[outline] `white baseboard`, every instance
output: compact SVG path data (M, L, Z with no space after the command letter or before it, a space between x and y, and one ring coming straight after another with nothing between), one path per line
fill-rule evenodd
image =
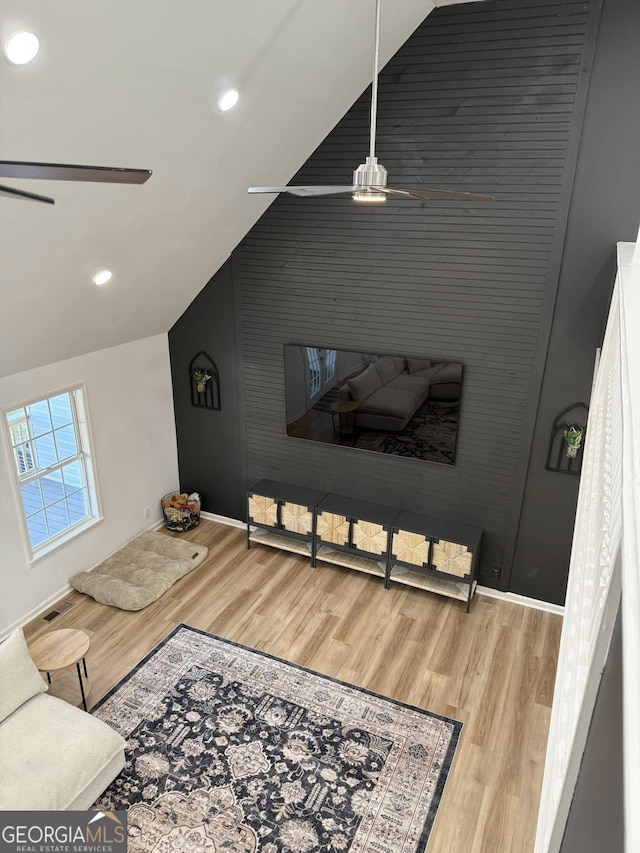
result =
M503 592L495 589L482 586L477 586L476 593L479 594L511 603L563 616L565 607L547 602L508 592Z
M564 611L564 607L540 600L535 599L513 593L503 592L495 589L482 586L477 586L476 593L504 601L559 615L563 615ZM210 520L242 529L246 529L246 524L238 519L234 519L205 512L201 512L201 517Z
M246 528L246 523L239 520L203 511L199 514L203 518L245 530Z
M51 595L45 600L41 602L22 617L4 629L0 633L0 642L8 636L16 629L26 624L39 615L43 613L52 605L72 591L71 584L67 583L59 590Z
M0 630L0 642L4 639L17 628L25 625L40 614L45 612L47 608L72 591L72 588L68 582L57 592L51 595L9 626ZM163 521L156 519L149 524L144 530L137 534L129 541L147 531L160 529L163 525ZM128 543L124 543L116 548L110 553L85 570L90 571L105 560L114 554Z

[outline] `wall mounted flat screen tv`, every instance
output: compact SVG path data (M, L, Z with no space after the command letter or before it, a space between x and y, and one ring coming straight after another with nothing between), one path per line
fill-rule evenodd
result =
M463 376L462 363L435 358L358 352L306 345L285 344L285 375L287 436L445 464L454 464Z

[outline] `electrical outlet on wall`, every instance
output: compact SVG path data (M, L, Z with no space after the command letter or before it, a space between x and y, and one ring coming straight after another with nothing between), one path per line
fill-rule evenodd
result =
M144 510L144 517L145 519L149 519L150 517L150 507L145 507Z

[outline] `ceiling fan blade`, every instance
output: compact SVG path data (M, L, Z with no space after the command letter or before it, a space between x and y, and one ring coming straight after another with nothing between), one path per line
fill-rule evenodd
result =
M434 199L471 201L494 202L495 198L493 196L477 194L465 192L458 192L434 190L404 189L399 189L387 187L374 188L381 192L389 194L428 199Z
M248 193L285 193L302 197L330 195L344 193L350 193L354 191L355 186L311 186L260 187L252 187L248 188Z
M373 194L380 193L391 195L417 198L422 199L433 199L492 202L496 199L492 196L471 193L434 190L400 189L381 186L362 187L350 186L330 186L311 185L307 186L259 187L248 187L248 193L285 193L301 197L309 197L342 194L350 194L356 191L363 193L369 191Z
M49 197L16 189L11 187L0 185L0 195L5 195L16 198L22 198L24 199L38 201L50 204L55 204L54 199Z
M0 177L72 181L83 181L130 184L141 184L147 181L152 174L150 170L110 167L12 161L0 161Z

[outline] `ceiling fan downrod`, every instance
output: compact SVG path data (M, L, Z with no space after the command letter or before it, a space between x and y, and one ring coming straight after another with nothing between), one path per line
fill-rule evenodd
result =
M374 53L370 121L370 151L365 163L359 165L353 172L353 181L354 191L351 196L355 201L376 202L386 201L386 195L382 192L376 191L376 188L387 188L387 170L383 165L378 163L375 154L375 143L377 116L378 82L379 49L380 35L381 0L376 0Z

